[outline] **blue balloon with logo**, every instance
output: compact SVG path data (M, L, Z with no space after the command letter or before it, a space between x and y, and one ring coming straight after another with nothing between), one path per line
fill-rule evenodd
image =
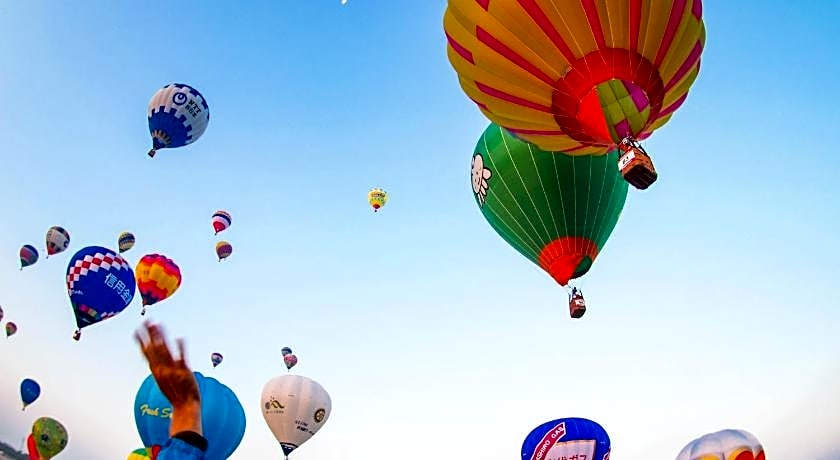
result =
M41 389L39 384L33 379L26 378L21 382L20 389L21 400L23 404L23 411L28 405L32 404L36 400L37 400L41 393Z
M158 149L182 147L196 141L205 131L209 122L209 106L201 93L189 85L177 83L173 83L165 86L156 92L149 103L147 115L148 119L149 131L152 137L153 147L148 154L153 158Z
M233 454L243 438L246 425L245 412L236 395L226 386L213 378L207 377L198 372L194 372L201 396L202 421L203 435L208 440L208 449L205 455L205 460L224 460ZM172 411L172 406L160 390L152 375L149 375L142 384L136 395L134 405L135 422L140 436L145 447L151 447L155 445L164 445L170 437L169 431Z
M136 282L133 271L127 261L114 250L98 246L88 246L76 252L69 262L67 272L66 283L71 304L75 315L77 328L74 339L79 340L83 328L110 318L123 311L133 299L136 288Z
M606 431L596 422L583 418L563 418L544 423L530 432L523 443L521 452L522 460L574 459L579 460L609 460L611 448L610 440Z

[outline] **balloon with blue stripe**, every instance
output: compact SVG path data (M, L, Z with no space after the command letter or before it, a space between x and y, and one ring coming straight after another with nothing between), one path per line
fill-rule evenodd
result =
M584 418L563 418L544 423L530 432L523 443L521 453L522 460L558 460L563 459L596 460L609 460L611 448L608 434L598 423Z
M194 372L198 384L201 397L201 407L203 436L208 440L208 448L204 460L224 460L231 456L239 445L244 435L246 424L245 412L240 402L231 389L213 378L207 377L198 372ZM172 405L160 390L152 375L149 375L141 385L135 397L134 408L135 423L144 446L164 445L170 437L170 428Z
M209 107L205 99L199 91L189 85L177 83L171 83L156 91L148 105L148 118L149 130L152 137L153 147L147 154L153 158L157 151L164 148L178 148L193 143L203 134L207 127L209 120Z

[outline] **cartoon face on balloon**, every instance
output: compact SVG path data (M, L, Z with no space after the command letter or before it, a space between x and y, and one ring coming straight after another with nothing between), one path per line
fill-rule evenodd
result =
M489 186L488 180L492 177L492 171L484 166L484 159L480 153L476 153L473 157L471 166L472 172L472 185L473 191L481 206L483 206L488 192Z

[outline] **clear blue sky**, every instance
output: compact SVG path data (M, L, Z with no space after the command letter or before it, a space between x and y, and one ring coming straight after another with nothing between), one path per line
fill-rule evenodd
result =
M69 427L71 440L62 460L123 458L141 443L133 422L132 398L148 370L130 334L140 322L139 298L120 316L87 329L80 343L70 340L75 327L63 280L71 252L95 243L114 247L118 232L131 229L139 239L128 260L159 250L180 264L184 283L173 297L149 310L173 335L187 337L191 363L233 388L249 416L247 433L233 459L280 458L280 450L257 408L263 383L284 371L279 348L291 345L301 360L295 371L320 381L333 397L333 413L325 428L293 455L296 460L425 458L516 459L527 431L550 418L579 415L599 421L611 435L615 459L673 459L684 444L703 433L729 427L750 430L763 441L771 458L810 458L835 446L840 424L840 361L839 205L836 83L840 69L836 40L838 2L706 1L703 9L708 35L701 72L685 106L646 143L661 177L647 192L633 191L611 239L582 285L591 308L580 322L569 319L564 290L495 235L474 204L469 182L471 152L487 121L462 92L446 57L442 22L445 0L284 0L237 2L89 2L5 1L0 8L0 216L0 303L21 332L0 344L0 438L18 445L37 416L53 416ZM146 104L155 90L172 81L192 84L208 98L212 117L206 133L196 144L147 158ZM71 250L19 273L16 250L26 242L43 248L44 233L50 225L64 225L72 235ZM231 211L234 225L223 235L235 248L227 263L216 263L210 216L217 208ZM24 413L19 408L18 384L26 376L40 380L44 394ZM365 194L373 186L385 187L392 198L382 213L370 213ZM225 363L211 372L209 354L223 352Z

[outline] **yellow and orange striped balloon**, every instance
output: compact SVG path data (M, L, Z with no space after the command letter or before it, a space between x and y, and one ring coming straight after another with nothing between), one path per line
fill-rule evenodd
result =
M701 0L449 0L443 21L448 43L448 57L459 78L462 89L489 119L544 150L574 155L607 153L626 135L642 140L667 122L685 100L690 87L698 75L705 38Z
M145 314L146 307L161 301L169 297L178 289L181 284L182 279L179 267L170 259L165 256L158 254L150 254L142 257L138 263L135 270L135 275L138 289L142 298L142 302L144 307L141 314Z

